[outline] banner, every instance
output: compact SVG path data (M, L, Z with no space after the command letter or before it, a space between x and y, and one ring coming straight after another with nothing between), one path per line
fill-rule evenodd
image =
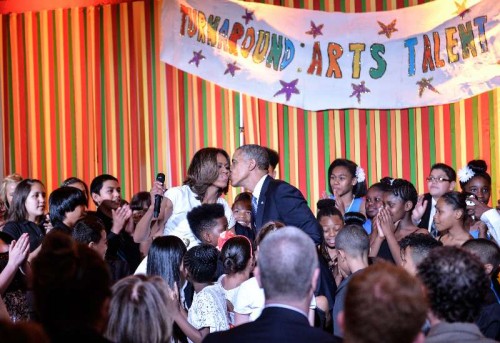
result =
M161 60L176 67L227 88L270 101L310 110L353 108L392 109L437 105L454 102L495 88L500 85L500 0L440 0L417 6L391 11L353 14L324 12L290 8L232 0L164 0L162 11Z

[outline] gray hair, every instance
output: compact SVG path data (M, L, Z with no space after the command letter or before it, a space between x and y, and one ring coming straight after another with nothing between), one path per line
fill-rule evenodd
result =
M348 254L354 257L359 257L369 250L370 243L369 238L366 232L362 226L355 224L350 224L341 229L335 239L336 249L345 251Z
M112 297L109 309L109 320L106 335L107 338L114 342L128 342L135 343L146 342L161 343L168 342L172 333L172 319L168 313L167 307L168 297L168 285L161 277L157 276L148 277L141 275L127 277L117 282L112 288Z
M248 145L243 145L237 149L241 151L244 155L246 159L255 159L258 169L263 170L267 170L269 167L269 156L267 150L263 147L259 145L253 144L246 144Z
M316 249L314 244L310 237L301 230L294 227L285 227L277 231L270 233L262 242L259 247L258 265L260 270L261 282L265 293L266 299L281 300L293 300L302 299L306 297L312 286L312 277L315 269L318 268L318 259Z

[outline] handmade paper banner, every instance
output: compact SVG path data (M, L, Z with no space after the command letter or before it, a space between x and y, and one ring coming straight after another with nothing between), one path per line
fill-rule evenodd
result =
M441 0L417 6L392 11L348 14L295 9L231 0L163 0L161 60L178 68L225 87L270 101L310 110L349 108L391 109L436 105L454 102L495 88L500 85L500 0Z

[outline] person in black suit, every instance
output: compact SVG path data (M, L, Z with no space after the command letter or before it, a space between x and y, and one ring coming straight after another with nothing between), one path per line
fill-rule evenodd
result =
M254 271L255 277L265 292L265 307L261 315L256 321L244 324L227 331L208 334L203 343L223 343L230 342L247 343L285 342L289 343L300 342L334 342L334 336L309 325L307 314L319 274L317 254L313 243L303 231L293 227L287 227L269 234L259 247L258 265Z
M433 226L433 219L435 212L435 206L439 198L444 194L454 189L456 184L456 173L453 168L443 163L436 163L431 168L430 175L426 178L428 186L429 192L419 197L418 201L412 213L412 220L417 227L428 229L432 236L436 238L437 231Z
M308 234L316 244L320 244L322 240L322 230L314 215L308 205L302 194L298 189L283 181L274 179L268 175L269 160L269 156L265 148L258 145L251 144L244 145L237 149L232 158L231 173L231 181L233 187L243 187L252 192L252 206L254 214L253 219L257 232L262 225L271 220L280 221L288 225L298 227Z

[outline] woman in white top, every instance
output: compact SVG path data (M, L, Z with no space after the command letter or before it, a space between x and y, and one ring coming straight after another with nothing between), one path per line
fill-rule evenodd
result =
M199 240L195 237L190 228L186 217L188 212L195 207L199 206L203 203L221 203L224 207L229 229L233 227L235 223L231 209L221 195L227 192L230 173L230 159L226 151L218 148L203 148L196 152L187 171L187 176L183 186L176 187L166 190L160 182L155 181L151 191L152 204L137 225L134 234L134 241L139 243L159 235L173 235L181 238L189 249L199 244ZM163 195L160 213L157 219L153 218L155 195Z
M224 292L228 305L229 321L230 325L234 325L234 312L233 310L237 292L240 286L244 281L248 280L254 265L253 250L252 244L248 238L244 236L235 236L226 241L222 247L220 257L224 267L224 274L217 280Z

